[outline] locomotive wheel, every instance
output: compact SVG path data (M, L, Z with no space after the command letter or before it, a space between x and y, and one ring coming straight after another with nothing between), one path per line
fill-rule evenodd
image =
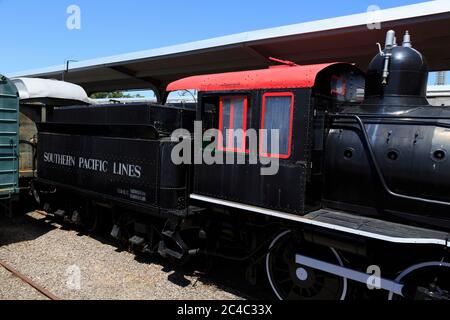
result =
M397 300L401 299L416 300L450 300L450 263L438 262L428 262L415 265L405 270L396 278L396 282L401 283L405 285L404 293L404 297L401 297L390 292L389 296L389 300Z
M343 263L338 253L335 249L316 245L301 241L295 237L291 231L286 231L275 238L270 247L269 252L266 258L266 270L270 285L275 295L281 300L345 300L347 293L347 279L342 278L322 271L299 265L296 262L296 254L300 254L331 263L337 264L343 267Z

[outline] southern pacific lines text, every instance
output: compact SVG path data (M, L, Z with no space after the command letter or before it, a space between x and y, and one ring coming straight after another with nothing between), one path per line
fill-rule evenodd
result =
M142 175L142 167L138 165L122 163L120 162L113 162L111 166L110 161L104 160L72 156L70 155L66 155L51 153L44 153L44 162L57 165L69 167L78 167L79 169L88 170L104 173L109 173L111 169L114 175L126 176L131 178L135 178L139 179Z

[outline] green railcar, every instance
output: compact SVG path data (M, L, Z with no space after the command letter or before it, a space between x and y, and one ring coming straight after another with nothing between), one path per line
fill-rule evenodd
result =
M8 212L6 213L11 213L11 203L19 194L19 118L19 98L17 88L9 79L4 76L0 75L0 206Z

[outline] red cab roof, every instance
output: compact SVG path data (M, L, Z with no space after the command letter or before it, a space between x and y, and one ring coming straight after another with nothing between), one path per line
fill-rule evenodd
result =
M314 86L316 78L319 72L335 63L329 64L322 64L303 66L286 66L282 65L260 70L236 72L206 75L188 77L171 83L167 88L167 91L190 90L197 90L202 92L215 91L245 90L268 89L299 88L310 88Z

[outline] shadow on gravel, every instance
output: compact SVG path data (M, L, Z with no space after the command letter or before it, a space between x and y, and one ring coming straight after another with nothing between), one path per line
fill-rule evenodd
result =
M163 258L156 253L152 255L148 254L143 254L135 253L135 260L139 263L157 265L161 266L163 272L167 273L167 280L180 287L180 289L190 286L194 286L198 283L214 286L221 290L247 300L264 299L273 299L269 289L266 285L266 277L261 265L259 277L261 285L255 286L249 284L245 277L248 265L241 262L232 262L224 259L201 256L196 257L187 264L181 266ZM111 238L107 235L109 228L92 233L88 233L81 230L77 230L79 236L87 236L106 245L114 247L116 252L129 252L129 248ZM185 277L187 276L196 278L195 284ZM67 226L67 230L75 230L72 228Z
M17 216L10 218L0 214L0 247L12 244L34 240L57 228L49 223L37 223L36 219L26 215Z
M140 263L156 264L162 267L162 271L168 274L167 279L181 288L192 286L196 287L197 283L214 286L224 291L246 300L253 300L260 299L264 300L273 299L268 288L265 284L265 276L260 274L261 285L257 286L251 285L245 278L245 273L247 269L247 265L243 263L232 262L217 258L198 257L186 265L182 266L177 266L158 256L153 257L139 255L134 258ZM194 277L196 280L193 284L186 276Z
M172 274L168 275L168 281L169 281L174 284L183 288L185 288L191 285L192 283L191 281L185 278L185 274L182 272L173 272Z
M214 286L221 290L247 300L261 299L265 300L273 298L265 283L266 279L263 268L258 271L258 282L262 284L258 286L251 285L246 279L247 264L240 262L232 262L218 258L208 258L204 256L198 256L191 260L188 264L181 266L175 265L156 254L152 255L135 255L135 260L140 263L157 265L161 266L162 271L167 274L167 280L180 287L180 289L192 286L196 287L197 283ZM68 226L55 226L52 221L44 217L37 218L28 215L12 218L7 218L0 215L0 246L16 243L34 240L57 228L64 230L75 230ZM91 234L75 229L79 236L87 236L106 245L114 246L117 252L128 252L128 248L120 245L115 241L101 234ZM195 283L185 277L187 276L195 278Z

